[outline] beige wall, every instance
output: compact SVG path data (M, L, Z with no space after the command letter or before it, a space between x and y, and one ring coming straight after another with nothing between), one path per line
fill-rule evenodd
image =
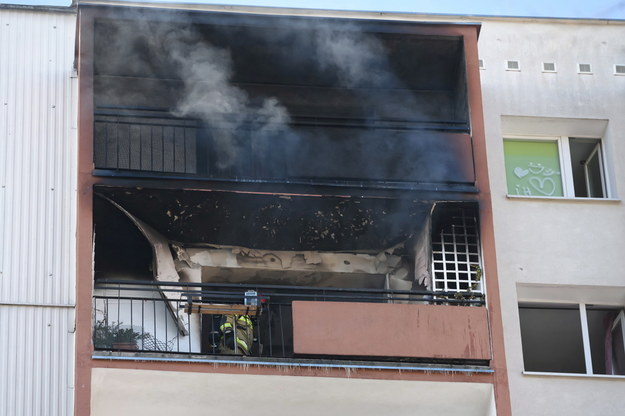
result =
M585 293L611 293L625 291L625 207L621 201L591 201L580 199L507 199L502 137L505 132L501 116L521 116L555 118L608 120L604 136L612 195L616 199L625 193L625 117L625 76L613 76L614 64L625 64L625 51L622 40L625 35L625 24L597 22L518 20L484 21L479 43L480 55L485 67L481 72L498 265L505 333L506 354L514 415L621 415L625 406L625 379L523 375L523 363L517 302L517 288L529 285L556 285L556 289L566 287L568 300L584 301ZM534 119L528 129L551 130L548 120ZM520 60L521 72L505 71L505 60ZM577 74L577 63L591 63L593 75ZM542 73L542 62L556 62L557 73ZM625 296L605 296L605 304L622 304ZM525 301L534 294L530 289L524 296ZM601 297L593 296L594 303L601 303Z
M306 377L174 372L96 368L92 370L92 416L134 416L138 415L167 416L175 414L194 414L274 416L365 415L377 416L381 415L494 416L493 388L491 384L454 382L448 383L413 381L351 379L324 377Z

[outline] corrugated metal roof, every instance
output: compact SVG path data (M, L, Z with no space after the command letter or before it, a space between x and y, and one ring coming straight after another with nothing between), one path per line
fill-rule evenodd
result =
M75 15L13 8L1 8L0 13L0 373L0 415L72 415L73 391L75 271L76 105L76 80L72 76L74 51Z

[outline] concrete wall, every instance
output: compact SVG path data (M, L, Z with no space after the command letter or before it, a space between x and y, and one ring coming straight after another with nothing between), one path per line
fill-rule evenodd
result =
M622 41L625 35L625 23L504 19L489 19L484 22L479 42L480 56L484 63L481 73L491 189L492 193L497 258L505 332L506 353L514 415L615 415L623 413L625 379L594 377L524 376L516 288L541 288L544 284L557 286L541 290L523 290L523 300L548 300L583 302L590 296L596 304L624 305L625 282L625 207L619 199L625 192L625 147L625 76L614 76L614 64L625 64L625 48ZM502 137L512 129L535 134L582 134L586 126L603 123L605 130L603 135L612 200L507 198ZM592 64L593 75L577 74L577 63ZM521 71L505 71L505 60L519 60ZM542 62L556 62L557 73L542 73ZM580 119L597 119L591 123L578 122ZM511 116L517 127L510 127L510 118L501 116ZM558 296L559 289L567 291L567 296ZM617 297L607 295L621 292ZM606 295L602 303L601 292Z
M377 416L383 414L402 415L473 416L494 416L493 384L456 382L446 383L415 381L348 379L344 378L276 376L244 374L191 373L168 371L151 371L97 368L92 370L92 391L91 416L113 415L120 416L143 414L157 416L168 416L174 414L195 414L277 416L358 415Z

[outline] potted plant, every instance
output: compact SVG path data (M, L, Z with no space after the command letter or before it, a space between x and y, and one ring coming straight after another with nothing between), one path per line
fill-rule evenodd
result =
M137 349L137 341L142 338L142 334L133 330L132 328L122 328L122 322L115 322L107 323L106 320L96 321L93 336L94 347L98 349L133 350Z

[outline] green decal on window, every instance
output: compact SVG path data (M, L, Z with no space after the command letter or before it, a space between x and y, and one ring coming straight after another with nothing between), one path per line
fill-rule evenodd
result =
M513 195L536 196L564 196L563 191L557 141L550 141L504 140L504 151L508 194Z

